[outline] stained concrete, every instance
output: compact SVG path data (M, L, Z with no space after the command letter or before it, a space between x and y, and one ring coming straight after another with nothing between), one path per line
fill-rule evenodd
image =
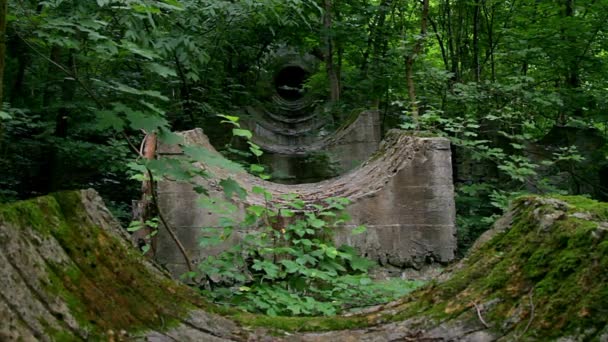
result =
M333 177L347 172L362 164L376 151L381 141L381 133L379 112L374 110L361 112L353 122L345 125L330 135L322 138L305 135L301 138L289 137L279 137L287 131L276 133L269 133L259 128L262 123L256 122L254 128L254 141L264 149L265 153L262 157L262 161L274 171L273 176L282 183L298 184L315 182Z
M369 158L376 150L381 140L380 117L378 111L353 112L349 115L342 113L321 93L308 91L305 85L309 76L319 69L319 61L312 55L299 53L285 47L268 56L266 72L262 73L257 85L259 92L255 97L259 100L243 109L241 124L254 133L253 141L265 151L263 162L270 167L274 180L280 183L297 184L316 182L334 177L354 169Z
M336 243L354 246L363 254L381 263L401 267L418 267L435 262L445 263L453 260L456 246L454 191L452 183L452 173L450 147L448 139L410 136L401 131L394 130L389 133L377 152L364 164L340 177L312 184L285 185L264 181L243 171L226 170L213 165L200 165L215 176L210 180L198 179L198 183L209 190L210 197L219 200L224 199L224 193L218 185L221 179L233 178L249 191L255 186L265 187L277 199L283 194L296 193L307 203L313 204L330 197L347 197L353 202L347 209L353 220L346 226L337 228L335 234ZM220 216L200 204L199 196L189 184L165 181L158 185L160 207L165 217L195 261L218 252L223 248L204 249L197 245L202 236L201 227L217 227ZM157 259L177 276L186 270L183 258L168 235L161 228L158 243ZM201 129L181 133L188 144L204 147L212 153L216 153ZM239 208L234 216L242 216L247 205L265 203L261 197L250 192L246 200L237 203ZM166 146L160 148L160 153L177 158L181 150L179 146ZM349 230L362 224L367 225L367 232L353 237ZM226 244L237 243L241 234L237 233Z

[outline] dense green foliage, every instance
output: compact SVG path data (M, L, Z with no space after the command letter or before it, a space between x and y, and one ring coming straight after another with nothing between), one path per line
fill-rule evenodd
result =
M376 264L358 255L355 249L345 245L336 248L332 240L334 230L351 220L346 210L351 200L344 198L328 198L318 203L307 203L294 194L287 194L275 199L271 192L259 186L254 186L249 194L236 180L229 178L220 182L226 199L202 197L201 202L203 206L221 216L218 222L220 227L203 227L203 236L199 242L199 246L206 249L219 246L222 251L203 260L197 266L197 270L192 270L183 276L203 289L203 293L217 303L237 307L253 313L262 313L272 316L330 316L351 309L382 304L398 298L421 286L424 282L395 279L375 283L368 275L368 271ZM248 165L251 172L263 179L269 179L265 167L258 163L263 153L259 146L252 142L253 134L241 126L239 117L221 115L224 123L233 126L232 134L247 141L248 151L239 151L240 155L256 157L258 162ZM248 204L243 222L237 221L238 209L231 200L236 196L242 200L257 195L261 204ZM353 236L366 232L365 225L352 229ZM143 225L138 220L128 228L134 231L142 229ZM156 234L158 225L153 222L147 226L153 228L150 235ZM220 246L235 239L240 243ZM149 250L150 246L145 245L143 251Z
M334 315L347 309L381 304L400 297L420 286L423 282L397 280L384 284L374 283L367 275L367 271L374 263L359 256L352 247L344 246L336 248L329 238L336 226L349 221L344 209L349 203L348 199L328 198L323 205L314 205L314 209L305 211L305 202L293 196L287 196L282 199L285 203L274 206L249 206L243 227L250 227L261 221L261 226L245 232L241 242L217 256L209 258L199 265L200 275L205 275L209 289L204 291L217 302L236 306L251 312L260 312L270 315L301 316ZM225 219L226 227L218 237L216 229L209 229L209 235L202 243L204 247L223 241L233 233L233 222ZM258 188L253 191L261 193L270 201L271 194L263 189ZM353 230L353 234L361 234L366 230L363 226ZM193 272L190 276L197 277L199 273Z
M507 1L489 0L440 0L428 1L380 0L334 1L299 0L225 1L211 0L9 0L8 4L5 65L0 113L0 201L11 201L62 189L92 187L101 192L119 217L129 221L131 200L140 197L138 182L148 170L158 178L186 180L203 173L187 166L210 155L201 149L186 149L189 160L165 162L140 159L140 140L153 132L166 142L177 141L172 131L202 126L220 147L235 136L250 139L249 133L233 127L217 114L237 115L244 106L258 101L258 79L272 67L268 62L284 46L317 57L319 66L307 81L308 90L328 99L336 126L358 108L376 107L381 111L383 131L396 127L430 131L450 137L454 144L460 248L464 251L487 228L514 195L531 192L542 193L584 194L599 199L608 198L608 35L608 0ZM289 281L294 269L282 263L276 277ZM353 267L348 258L338 263L341 268ZM247 148L258 157L259 146L248 144ZM262 267L257 280L269 276L267 270ZM249 287L261 299L263 288ZM264 174L259 164L250 170ZM303 313L329 312L317 308ZM328 262L327 254L314 262ZM285 230L303 229L295 224ZM336 265L329 272L341 273ZM304 248L296 253L312 253ZM231 128L233 134L221 133Z

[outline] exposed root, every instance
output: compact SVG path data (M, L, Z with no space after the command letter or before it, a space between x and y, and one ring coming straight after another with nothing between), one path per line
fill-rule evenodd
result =
M481 313L481 308L476 304L478 303L472 302L476 310L477 314L478 317L480 321L484 326L485 328L489 329L490 327L486 321L484 319Z

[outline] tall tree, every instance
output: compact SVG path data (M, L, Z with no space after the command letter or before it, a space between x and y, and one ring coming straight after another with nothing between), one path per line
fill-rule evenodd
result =
M3 90L4 72L5 64L6 42L6 35L8 0L0 0L0 110L3 99Z
M338 74L334 60L334 46L332 30L332 16L333 8L331 0L325 0L324 5L323 28L324 26L325 42L326 47L325 58L326 68L330 85L330 98L333 103L340 101L340 83L338 78Z
M3 103L4 81L4 75L6 52L6 32L7 20L8 0L0 0L0 112L2 112ZM4 133L3 132L4 128L0 120L0 147L2 146L3 138Z
M416 90L414 79L414 62L422 52L424 47L424 42L426 37L428 24L429 0L423 0L422 7L420 36L416 40L413 50L406 58L406 75L408 86L408 92L410 101L411 113L414 121L418 122L419 113L419 109L417 101Z

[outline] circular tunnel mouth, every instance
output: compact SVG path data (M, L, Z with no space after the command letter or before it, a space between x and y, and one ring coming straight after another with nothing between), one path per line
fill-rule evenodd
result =
M309 72L298 66L288 66L281 69L275 76L275 89L280 97L287 101L297 101L304 97L305 90L304 89L304 85L309 76Z

